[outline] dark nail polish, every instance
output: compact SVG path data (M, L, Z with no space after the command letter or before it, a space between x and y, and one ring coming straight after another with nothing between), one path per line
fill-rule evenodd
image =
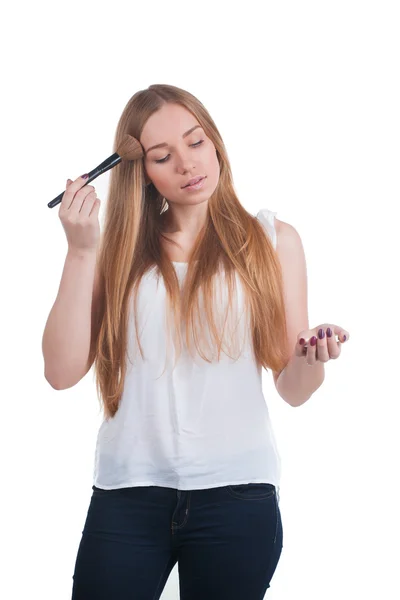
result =
M344 335L343 340L344 341L346 341L347 338L346 335Z
M300 338L299 342L301 346L302 345L305 343L305 339L304 338Z
M318 334L319 339L323 339L325 337L325 333L323 329L321 329L323 328L319 329Z
M311 346L315 346L317 342L317 338L314 336L313 335L310 341Z
M90 176L87 174L85 174L81 176L83 179L86 179Z
M329 328L328 327L326 332L328 337L331 337L332 335L332 330Z

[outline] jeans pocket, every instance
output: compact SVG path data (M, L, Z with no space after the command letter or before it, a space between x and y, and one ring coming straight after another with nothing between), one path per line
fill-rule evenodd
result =
M259 500L264 499L275 498L276 490L274 485L270 483L250 483L248 484L238 484L230 485L226 486L226 490L232 497L243 500Z

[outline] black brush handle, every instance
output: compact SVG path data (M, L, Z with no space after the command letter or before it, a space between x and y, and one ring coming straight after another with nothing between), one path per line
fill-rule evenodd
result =
M94 169L88 173L89 176L85 183L82 187L86 186L89 183L95 179L100 175L105 172L117 165L122 159L118 153L114 153ZM65 190L46 205L50 208L57 206L62 200Z

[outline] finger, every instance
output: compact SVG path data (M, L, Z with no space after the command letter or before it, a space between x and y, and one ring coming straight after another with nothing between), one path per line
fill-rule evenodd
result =
M90 213L89 216L90 217L93 215L97 216L98 218L100 206L101 204L101 200L97 198L95 203L93 205Z
M327 347L330 359L335 359L339 356L341 351L340 346L340 341L337 341L335 336L333 332L334 330L334 326L330 325L326 331Z
M71 218L79 218L89 214L92 208L94 202L96 198L96 190L92 185L88 185L77 191L73 199L70 207L69 212ZM86 202L90 205L88 209L84 209Z
M317 340L316 336L312 336L307 347L307 349L306 362L311 366L315 364L317 360Z
M94 188L93 191L87 195L85 197L80 210L79 213L80 218L85 217L89 217L89 216L92 212L96 203L97 197L96 191Z
M60 204L60 211L66 210L70 208L72 201L76 192L87 184L88 176L86 173L86 177L82 176L78 177L76 180L71 182L67 187L64 193L62 200Z
M316 349L316 359L322 362L327 362L330 357L328 349L327 336L325 329L321 327L318 331Z
M298 340L295 347L295 355L301 357L301 356L305 356L307 353L307 339L304 334L303 334Z
M338 341L342 343L349 340L349 332L341 327L336 325L330 325L331 329L333 330L334 334L338 336Z

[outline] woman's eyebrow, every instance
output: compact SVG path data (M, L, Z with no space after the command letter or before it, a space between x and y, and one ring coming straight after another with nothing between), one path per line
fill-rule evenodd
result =
M145 155L152 150L157 148L164 147L168 147L168 144L165 142L153 146L151 147L146 151L145 150ZM196 129L201 127L200 125L196 125L190 129L183 134L181 138L185 138L186 137Z

